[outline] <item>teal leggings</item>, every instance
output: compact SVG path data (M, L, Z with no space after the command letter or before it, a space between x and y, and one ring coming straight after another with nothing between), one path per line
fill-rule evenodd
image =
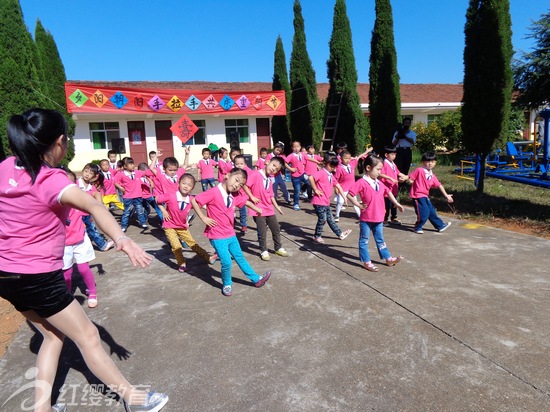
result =
M245 258L242 251L238 240L236 236L231 236L233 237L222 239L210 239L211 244L215 249L221 264L221 274L223 286L227 286L232 285L232 279L231 274L232 264L231 257L234 259L242 271L253 283L257 283L259 281L260 277L252 268Z

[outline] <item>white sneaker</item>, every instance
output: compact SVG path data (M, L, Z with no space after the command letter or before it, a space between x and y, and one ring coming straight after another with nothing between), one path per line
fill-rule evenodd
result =
M345 231L340 235L339 239L340 238L342 240L346 239L352 231L353 230L349 229Z
M269 261L270 259L270 257L268 251L263 251L261 254L261 259L265 261Z
M441 229L438 230L438 232L442 232L446 230L452 223L453 222L448 222L448 223L444 225Z
M168 395L160 393L154 392L149 392L146 399L145 403L141 405L130 405L123 401L126 412L157 412L161 410L168 401Z
M289 255L287 251L283 248L278 249L275 253L276 255L284 257L288 257Z

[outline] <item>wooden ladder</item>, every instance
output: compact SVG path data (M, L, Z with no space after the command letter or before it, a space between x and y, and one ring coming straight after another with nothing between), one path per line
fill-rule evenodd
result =
M324 153L328 151L333 151L336 142L335 142L337 130L341 107L342 93L334 93L331 98L327 111L324 128L323 135L319 152Z

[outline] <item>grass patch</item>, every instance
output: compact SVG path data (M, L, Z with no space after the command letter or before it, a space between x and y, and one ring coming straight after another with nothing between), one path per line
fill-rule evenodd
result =
M458 218L476 221L480 223L544 237L550 239L550 189L542 188L494 178L485 177L484 193L480 194L476 192L473 181L459 178L454 171L456 167L456 161L446 156L438 156L438 163L434 172L449 194L453 194L454 204L448 204L438 190L431 190L432 202L439 212L450 214ZM408 188L402 187L400 193L400 201L406 205L411 205ZM419 159L414 159L417 163L411 169L421 164Z

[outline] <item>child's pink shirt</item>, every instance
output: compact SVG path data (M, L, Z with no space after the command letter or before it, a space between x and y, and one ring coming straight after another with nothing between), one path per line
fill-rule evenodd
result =
M140 178L141 182L141 187L142 193L141 197L144 199L148 199L152 197L153 195L153 190L147 176L145 175Z
M261 201L255 205L262 210L261 216L271 216L275 215L275 209L272 200L274 196L271 179L265 176L265 170L259 170L257 171L253 171L248 175L247 184L252 194ZM259 214L250 208L249 213L252 216L256 216Z
M286 162L293 168L297 168L296 172L291 172L291 177L301 177L304 173L305 169L305 165L307 161L306 156L303 152L295 153L294 152L286 156Z
M395 163L387 159L385 159L383 163L383 168L382 166L381 174L389 176L396 180L397 180L400 172ZM398 195L398 183L395 183L388 179L382 178L381 180L390 190L393 195L396 196Z
M441 184L433 172L429 174L431 175L430 179L427 178L427 170L423 167L419 167L412 172L409 176L413 181L410 192L410 198L415 199L426 197L429 197L429 192L431 188L438 188Z
M7 272L26 274L33 274L51 272L62 268L65 242L65 224L70 209L60 204L61 197L68 188L75 186L68 178L64 170L42 166L33 185L29 174L23 168L16 166L16 157L9 157L0 164L0 270Z
M171 217L171 220L164 220L162 224L163 228L184 229L188 229L187 217L192 207L191 201L192 195L183 196L179 191L175 193L164 194L157 196L157 203L165 203L166 208Z
M235 236L234 223L235 208L239 208L245 205L248 197L237 194L228 194L221 183L217 186L209 189L195 196L195 199L199 206L207 205L207 215L218 223L214 227L206 226L203 234L210 239L226 239ZM231 204L227 208L227 199L230 195L232 198Z
M319 164L312 161L311 159L314 159L320 162L324 159L320 156L315 154L307 154L306 157L305 173L308 175L312 175L316 173L319 169Z
M205 160L206 159L201 159L197 164L197 168L200 170L201 174L201 179L209 179L214 178L214 167L218 165L218 164L215 160L211 159Z
M262 170L264 169L267 162L266 163L266 159L259 157L255 165L258 170Z
M333 188L337 185L336 177L325 168L323 168L314 174L313 177L318 190L322 190L324 196L320 196L314 193L310 204L321 206L330 206L330 198L333 192Z
M65 227L65 231L66 235L65 244L67 246L71 246L76 245L80 243L84 240L85 230L85 225L82 219L86 214L79 210L74 208L70 208L69 214L66 220Z
M107 172L101 171L104 177L104 185L105 191L103 195L105 196L108 195L112 195L117 193L115 185L114 186L115 181L114 176L115 178L116 173L111 170Z
M124 188L125 192L123 195L123 199L131 199L142 198L141 178L145 175L145 172L138 170L131 172L124 170L115 175L115 182Z
M94 194L99 192L95 186L93 184L89 183L85 183L81 177L77 179L76 183L77 185L80 189L93 197L94 197ZM83 216L88 216L88 214L83 212Z
M335 173L336 178L338 182L341 186L344 192L348 192L355 182L355 169L358 163L358 159L351 159L349 165L343 165L341 162L337 167Z
M158 194L168 194L177 192L179 189L179 180L182 175L186 173L186 168L182 166L177 170L176 174L172 177L170 177L164 173L161 173L158 169L156 174L153 174L150 170L146 172L146 175L152 178L155 185L155 189Z
M360 220L364 222L369 222L376 223L384 221L385 211L385 202L384 197L390 192L389 188L378 180L375 181L366 176L356 181L348 193L349 195L354 196L359 195L363 203L367 205L366 209L361 210L360 216ZM373 184L378 186L378 191L372 186Z
M224 181L225 180L225 176L233 167L232 163L229 160L219 159L218 166L218 182L220 183Z

